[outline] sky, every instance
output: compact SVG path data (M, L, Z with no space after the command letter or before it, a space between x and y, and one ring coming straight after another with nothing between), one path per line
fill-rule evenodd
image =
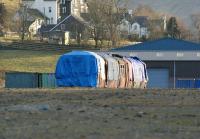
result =
M133 8L138 6L139 4L143 4L148 5L158 12L163 13L167 13L171 15L174 15L178 17L185 22L187 26L191 28L191 20L190 16L193 14L198 13L200 14L200 0L129 0L129 8Z

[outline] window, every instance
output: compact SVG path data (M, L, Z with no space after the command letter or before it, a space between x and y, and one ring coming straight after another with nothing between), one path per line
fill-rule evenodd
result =
M45 7L43 7L43 12L44 16L45 14L46 10L45 12Z
M183 57L184 55L184 53L182 53L178 52L177 55L177 57Z
M65 24L61 24L61 29L62 31L65 30Z
M66 7L63 7L62 9L62 13L66 13Z
M47 24L50 24L50 20L47 20Z
M81 13L84 13L85 11L85 7L83 6L81 6Z
M137 25L135 25L134 28L134 30L137 30Z
M83 4L86 2L85 0L81 0L80 3Z
M65 4L65 0L62 0L62 4Z
M163 53L158 52L157 54L156 52L156 56L159 57L163 57Z
M74 1L75 6L77 3L77 1L75 0Z
M53 12L52 11L52 8L50 6L49 8L49 13Z
M53 24L53 17L51 17L51 24Z

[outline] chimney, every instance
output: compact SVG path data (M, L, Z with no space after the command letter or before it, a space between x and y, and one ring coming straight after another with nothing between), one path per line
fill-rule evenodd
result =
M163 26L164 24L163 28L165 32L167 28L167 19L166 14L163 18L163 24L164 22Z

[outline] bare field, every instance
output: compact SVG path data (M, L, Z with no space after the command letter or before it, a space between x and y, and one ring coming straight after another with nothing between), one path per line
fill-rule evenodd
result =
M134 90L120 89L116 90L104 89L69 89L43 90L16 90L4 89L0 90L0 139L198 139L200 136L200 90Z
M1 50L0 53L0 70L9 71L29 72L33 72L52 73L55 71L55 66L57 61L61 54L58 52L51 52L39 51L41 52L36 51L32 51L14 50Z

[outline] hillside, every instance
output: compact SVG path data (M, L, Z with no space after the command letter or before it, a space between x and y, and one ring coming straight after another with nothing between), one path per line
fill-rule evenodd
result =
M180 18L185 22L186 22L189 27L192 28L191 26L191 22L190 15L194 14L195 13L200 13L200 0L129 0L129 8L134 8L141 4L143 5L147 5L151 7L155 10L161 13L167 13L171 15L174 15Z
M129 0L129 8L134 8L141 4L143 5L147 5L151 7L155 10L161 13L165 13L176 16L183 20L183 21L187 23L187 24L191 29L191 22L190 15L194 14L195 13L200 13L200 0ZM17 10L19 6L19 0L2 0L6 7L7 13L8 11L5 21L6 19L7 26L11 26L14 24L12 20L12 18Z

